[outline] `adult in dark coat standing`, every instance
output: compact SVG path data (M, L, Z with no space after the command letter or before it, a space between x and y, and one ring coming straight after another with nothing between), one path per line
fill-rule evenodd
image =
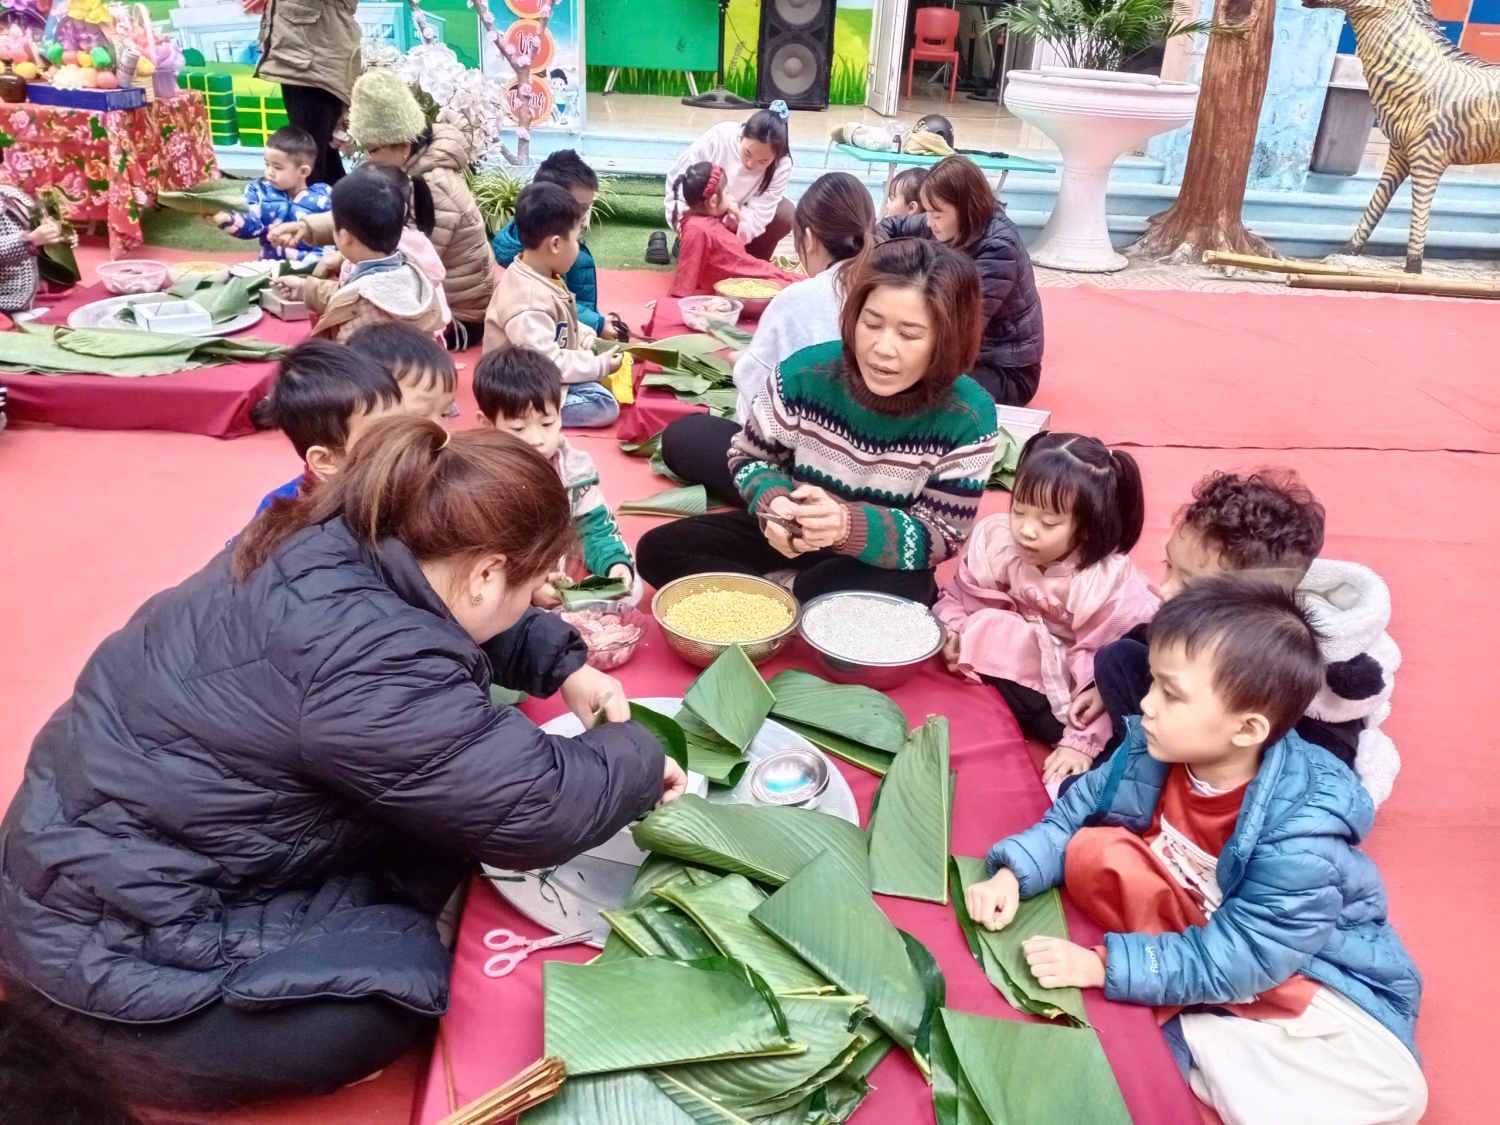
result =
M447 1007L449 959L434 921L473 860L522 869L557 863L599 843L685 786L685 776L630 714L620 683L588 667L577 632L528 604L571 536L568 497L554 469L515 438L488 430L449 434L429 420L401 416L374 424L339 475L297 500L278 502L200 572L149 601L90 657L70 697L35 739L21 787L0 827L0 950L8 1001L28 1006L89 1052L134 1101L200 1109L290 1092L326 1092L374 1072L416 1042ZM588 725L601 704L611 722L571 739L546 735L516 709L490 702L492 682L542 695L559 692Z
M1042 309L1030 259L1019 231L991 190L980 168L963 156L951 156L935 164L919 189L926 214L892 216L881 221L881 234L887 238L912 237L936 238L971 257L980 270L985 323L979 357L969 374L999 404L1024 406L1035 396L1039 383L1044 342Z

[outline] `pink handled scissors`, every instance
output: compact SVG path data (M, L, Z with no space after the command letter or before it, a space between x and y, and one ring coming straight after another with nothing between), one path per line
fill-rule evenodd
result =
M485 947L498 952L486 961L483 971L488 976L496 978L505 977L533 952L549 948L585 941L592 937L592 930L583 930L573 933L556 935L535 940L531 940L508 929L496 929L487 933L482 941Z

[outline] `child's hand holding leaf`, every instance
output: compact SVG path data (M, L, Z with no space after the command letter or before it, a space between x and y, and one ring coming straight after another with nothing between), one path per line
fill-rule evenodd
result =
M991 931L1003 929L1014 918L1020 902L1019 885L1015 875L1007 868L1002 867L990 879L971 885L965 892L965 905L971 918L978 924Z
M1025 941L1022 946L1033 974L1044 988L1074 987L1079 988L1104 987L1106 973L1105 964L1096 952L1062 938L1039 936Z

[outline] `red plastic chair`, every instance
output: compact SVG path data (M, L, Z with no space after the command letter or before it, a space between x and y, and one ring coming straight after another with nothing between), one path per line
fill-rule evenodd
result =
M954 101L960 56L955 44L960 22L959 13L953 9L928 7L917 9L915 21L915 35L916 43L909 56L906 90L906 97L911 98L914 64L919 61L946 63L950 66L949 102Z

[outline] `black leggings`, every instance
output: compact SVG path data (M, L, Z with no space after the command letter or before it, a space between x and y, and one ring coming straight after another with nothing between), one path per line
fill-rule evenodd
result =
M341 154L330 145L338 123L346 107L337 96L319 87L283 84L281 88L290 126L303 129L313 136L318 154L309 178L310 183L322 182L331 186L346 174Z
M271 1008L240 1010L218 1001L186 1017L161 1024L125 1024L84 1015L59 1006L13 981L6 981L6 999L54 1030L79 1057L77 1061L132 1104L172 1110L214 1110L252 1104L282 1095L327 1094L376 1073L430 1035L436 1021L379 998L302 1000Z
M976 367L970 370L969 377L978 383L998 405L1026 406L1036 394L1041 374L1041 363L1014 367Z
M784 198L779 201L777 211L764 231L744 247L750 256L767 261L771 259L779 242L793 229L795 207L790 200Z
M672 472L690 483L703 484L709 492L736 507L744 508L744 501L728 468L728 455L732 439L742 427L732 420L703 413L685 416L672 422L662 431L660 447L663 460Z
M728 572L761 576L780 569L797 570L792 592L803 602L827 593L849 590L868 590L892 594L929 605L936 600L937 588L932 570L895 570L876 567L826 549L789 558L776 551L765 538L757 519L747 511L728 511L695 517L656 527L641 537L636 554L638 573L657 589L675 579L707 572Z
M1024 737L1055 748L1065 734L1065 727L1052 711L1050 700L1045 694L1010 680L982 675L982 680L996 688L1013 714Z

